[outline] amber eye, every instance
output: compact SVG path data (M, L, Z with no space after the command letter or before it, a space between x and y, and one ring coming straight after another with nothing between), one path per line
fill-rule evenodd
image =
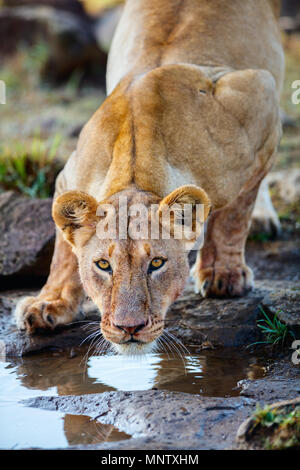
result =
M111 271L111 267L108 261L104 259L100 259L99 261L95 262L96 266L100 269L104 271Z
M151 271L157 270L162 267L165 263L165 260L161 258L154 258L151 262L149 266L148 272L153 272Z

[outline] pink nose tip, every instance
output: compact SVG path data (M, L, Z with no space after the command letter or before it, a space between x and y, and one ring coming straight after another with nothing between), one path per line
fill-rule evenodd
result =
M133 335L137 333L141 330L146 326L146 323L144 322L138 325L132 326L129 326L131 327L124 325L117 325L115 324L114 326L119 329L123 331L128 334Z

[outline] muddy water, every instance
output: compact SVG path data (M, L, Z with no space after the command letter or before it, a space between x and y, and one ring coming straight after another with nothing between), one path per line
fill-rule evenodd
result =
M151 354L144 358L126 358L112 355L92 356L87 360L84 356L87 351L78 350L76 355L68 353L46 353L18 359L10 359L0 363L0 448L18 449L23 448L52 448L65 447L69 445L98 443L108 441L126 439L131 437L109 425L103 425L92 420L87 416L79 416L30 408L26 407L19 403L23 399L36 396L78 395L115 390L148 390L153 388L201 394L208 396L234 396L240 394L236 387L237 381L246 378L261 378L265 371L259 359L238 353L228 352L211 352L171 357L163 353Z

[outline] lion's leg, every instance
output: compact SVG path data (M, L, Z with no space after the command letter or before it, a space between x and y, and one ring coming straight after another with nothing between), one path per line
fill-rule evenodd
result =
M57 231L54 253L49 276L47 282L37 297L26 297L20 300L16 308L15 314L17 325L19 329L25 329L28 333L33 334L37 328L50 329L54 329L57 325L71 322L77 314L79 306L83 298L83 290L78 271L77 260L69 244L65 242L61 234Z
M206 236L202 250L198 254L197 260L192 272L195 280L195 290L200 293L204 297L211 295L222 296L242 296L253 287L253 274L250 268L246 265L244 255L245 245L250 225L251 217L261 179L256 177L244 187L238 196L233 202L226 206L213 212L208 221Z

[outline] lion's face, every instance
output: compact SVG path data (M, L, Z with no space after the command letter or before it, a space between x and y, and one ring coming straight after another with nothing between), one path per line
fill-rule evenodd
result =
M163 331L165 314L169 306L183 290L188 273L187 252L183 249L181 242L173 240L165 241L139 240L109 241L111 240L100 241L95 234L78 253L80 274L85 290L99 308L101 315L101 330L105 338L112 343L117 351L123 354L135 354L149 351Z
M78 259L80 275L85 291L98 307L101 313L101 330L104 337L113 345L115 350L122 354L138 354L150 351L159 337L163 332L165 315L168 308L183 291L189 272L188 253L185 239L176 239L172 236L168 239L161 237L154 239L149 238L133 239L129 236L122 240L119 230L114 238L102 238L97 227L103 219L99 214L99 205L91 196L76 192L68 192L59 197L54 204L53 215L57 224L62 230L66 239L71 243ZM149 219L151 212L150 205L160 201L155 196L139 192L129 196L128 210L134 204L145 204L147 216L144 221L144 228L149 225ZM115 209L115 214L119 215L118 195L110 197L109 202ZM197 199L208 206L208 199L204 199L204 192L197 187ZM106 213L106 227L115 219L115 215ZM128 221L135 221L135 216L129 216ZM170 200L174 204L174 194ZM139 227L141 233L143 227ZM186 194L184 200L187 201Z

